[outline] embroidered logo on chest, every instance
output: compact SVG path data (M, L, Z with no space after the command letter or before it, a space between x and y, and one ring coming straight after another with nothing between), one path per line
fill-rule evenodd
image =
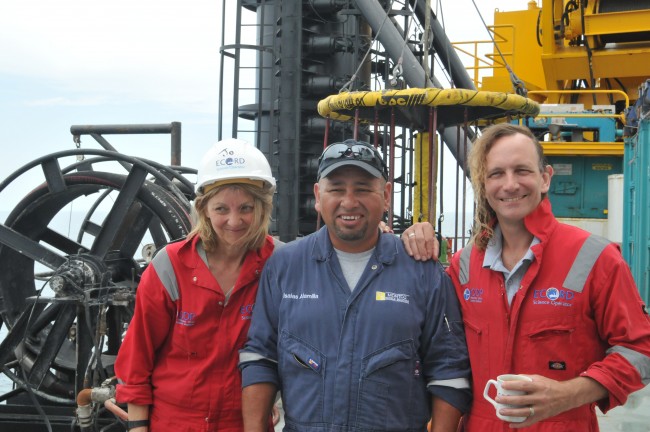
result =
M466 302L477 303L481 303L483 302L483 298L484 290L480 288L466 288L463 293L463 297Z
M244 305L240 307L241 319L244 320L250 320L251 318L254 306L254 302L253 304Z
M376 301L389 301L402 303L409 304L409 294L402 294L389 292L385 292L377 291L376 294Z
M196 315L196 314L192 312L182 311L178 311L176 319L176 324L177 324L185 326L191 326L195 325Z
M546 289L535 289L533 292L533 304L538 305L547 305L565 307L573 307L573 301L575 297L575 292L568 290L555 288L554 286Z

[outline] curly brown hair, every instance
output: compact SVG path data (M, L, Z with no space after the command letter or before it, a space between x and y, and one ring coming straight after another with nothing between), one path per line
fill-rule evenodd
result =
M486 170L486 161L488 153L497 141L504 137L520 134L529 138L535 147L538 157L538 168L543 174L546 164L544 158L542 146L531 130L523 126L507 123L501 123L487 127L483 130L481 135L473 144L468 156L468 163L476 208L474 216L474 223L472 235L472 241L481 250L485 250L489 241L493 235L493 224L496 214L487 201L485 190Z

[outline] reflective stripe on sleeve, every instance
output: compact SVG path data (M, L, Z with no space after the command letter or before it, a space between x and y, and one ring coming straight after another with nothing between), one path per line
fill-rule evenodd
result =
M650 384L650 358L638 352L623 346L612 346L606 351L607 355L617 353L624 357L630 364L636 368L640 375L644 385Z
M427 386L435 385L438 386L444 386L459 389L463 389L470 388L470 381L466 378L454 378L456 379L440 380L432 380L427 383Z
M151 263L153 266L159 278L169 295L172 301L178 300L179 296L178 285L175 273L170 259L167 252L166 248L164 248L155 255Z
M250 362L262 360L266 360L275 363L277 363L277 361L272 360L261 355L257 353L249 352L243 351L245 352L240 352L239 356L239 360L240 364Z
M575 292L581 293L588 277L595 263L604 249L610 242L605 238L592 234L587 239L582 246L572 265L571 269L567 275L563 284L564 287Z
M470 259L472 248L472 244L470 243L463 248L461 252L460 262L459 267L459 280L462 286L463 285L469 282L470 264Z

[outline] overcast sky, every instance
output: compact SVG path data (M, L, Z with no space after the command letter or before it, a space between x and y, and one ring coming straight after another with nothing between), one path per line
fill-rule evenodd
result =
M72 124L140 124L182 122L183 165L196 166L201 155L217 136L218 51L220 46L221 0L161 1L139 0L65 0L59 3L48 0L4 0L0 6L0 116L2 156L0 163L0 178L35 158L55 151L73 149L74 145L69 129ZM433 0L436 11L442 7L444 22L452 41L487 38L471 0ZM105 136L121 152L149 157L165 163L169 163L169 136L126 137L122 136ZM492 12L497 4L501 10L526 9L528 0L477 1L487 22L492 23ZM91 137L81 139L83 147L100 148Z

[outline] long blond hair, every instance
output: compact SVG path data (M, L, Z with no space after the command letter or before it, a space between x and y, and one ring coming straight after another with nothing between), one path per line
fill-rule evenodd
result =
M486 159L489 152L495 143L503 137L521 134L529 138L535 147L539 162L538 167L542 174L545 169L545 162L542 147L533 133L527 127L506 123L501 123L487 127L483 130L481 135L473 144L468 157L468 165L474 193L474 198L476 206L474 218L474 225L472 235L472 240L479 249L484 250L493 235L493 224L496 214L487 201L485 189L485 183L487 172Z
M203 243L204 249L208 252L215 250L219 242L219 239L212 226L206 214L207 204L210 199L217 194L227 188L239 189L250 194L254 199L253 221L250 226L247 232L241 240L246 251L260 249L263 245L268 232L272 208L273 190L265 187L261 188L250 184L242 183L231 183L217 186L213 188L209 189L207 193L197 195L193 207L194 218L196 222L194 227L188 235L189 240L198 235Z

